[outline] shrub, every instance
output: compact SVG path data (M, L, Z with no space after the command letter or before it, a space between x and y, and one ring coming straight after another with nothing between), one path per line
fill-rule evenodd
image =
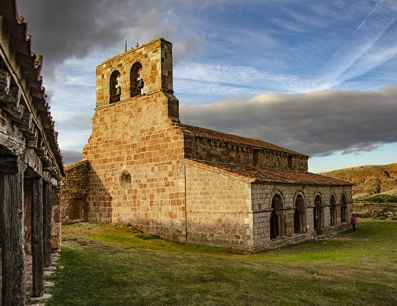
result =
M382 203L397 203L397 196L390 195L386 194L381 194L377 195L371 196L357 199L358 202L365 202Z

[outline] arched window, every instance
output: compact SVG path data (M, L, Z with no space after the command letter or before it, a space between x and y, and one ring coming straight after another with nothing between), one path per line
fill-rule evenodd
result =
M110 103L112 103L120 101L121 93L121 89L120 72L118 71L113 71L110 77L110 84L109 89L110 87Z
M130 83L131 97L133 97L143 95L144 83L144 81L142 77L142 65L138 62L136 62L132 67L130 73Z
M336 214L337 212L336 207L336 203L335 196L332 195L330 201L330 225L333 226L336 224Z
M299 194L296 198L295 203L294 222L294 233L304 233L305 231L305 205L303 197Z
M273 197L272 204L272 211L270 221L270 238L272 239L276 239L283 235L284 231L284 225L283 227L284 222L283 217L283 203L282 199L280 195L276 195Z
M322 232L323 217L323 213L321 201L321 198L318 194L315 199L313 212L314 224L314 230L315 230L317 234L321 234Z
M345 194L342 194L341 201L341 223L343 223L347 222L347 202Z

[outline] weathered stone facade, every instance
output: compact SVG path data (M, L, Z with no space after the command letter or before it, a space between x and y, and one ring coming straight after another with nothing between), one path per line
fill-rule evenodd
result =
M278 247L285 244L293 244L304 240L316 238L318 236L329 234L340 228L342 229L347 227L350 221L351 211L351 205L347 205L347 209L345 222L342 222L341 213L342 198L344 194L347 198L351 198L351 186L326 186L316 185L312 186L295 184L297 185L276 184L252 184L253 221L255 249L265 249ZM272 200L275 195L280 195L284 204L283 210L285 233L276 239L268 239L270 236L270 222L272 210ZM294 230L294 216L296 205L296 200L299 195L303 197L305 205L304 218L304 227L298 234ZM322 217L320 218L321 226L320 231L316 232L314 224L315 197L321 196L321 203ZM332 195L335 199L335 222L331 223L331 199Z
M314 238L346 227L350 218L351 204L351 185L343 181L308 173L308 156L263 141L246 138L182 124L179 120L179 101L173 96L172 71L172 45L161 38L138 48L117 56L97 67L97 104L93 122L93 132L84 150L84 163L88 168L87 190L80 198L85 198L88 206L88 218L89 222L129 223L141 229L168 239L179 241L216 245L256 251ZM79 189L82 183L74 181L78 169L67 171L64 194L71 188ZM330 200L332 204L332 227L330 219Z

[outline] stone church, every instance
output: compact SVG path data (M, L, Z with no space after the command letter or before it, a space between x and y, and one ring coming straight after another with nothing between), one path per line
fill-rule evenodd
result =
M111 58L97 67L96 75L97 99L92 134L83 152L84 161L68 166L61 196L64 220L81 219L91 222L130 224L139 229L175 241L222 246L252 251L258 251L308 240L345 229L349 224L352 203L351 184L346 182L308 172L308 156L261 140L247 138L183 124L179 119L179 103L173 92L173 69L172 44L164 39L159 39Z

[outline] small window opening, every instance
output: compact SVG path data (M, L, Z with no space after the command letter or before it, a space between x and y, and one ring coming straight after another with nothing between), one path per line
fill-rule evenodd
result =
M128 188L131 184L132 183L132 179L131 174L127 171L123 171L120 177L120 184L124 189Z

